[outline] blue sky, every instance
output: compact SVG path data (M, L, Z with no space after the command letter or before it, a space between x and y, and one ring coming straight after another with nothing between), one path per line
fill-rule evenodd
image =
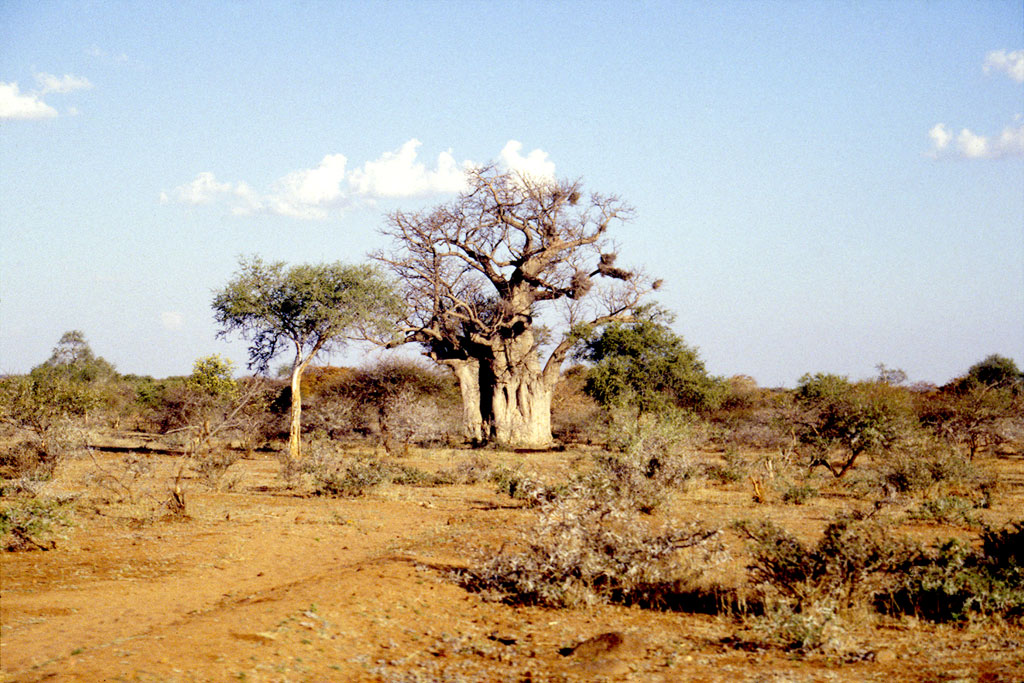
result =
M717 375L750 374L763 386L792 385L806 371L872 377L876 363L905 369L912 380L944 382L992 352L1024 362L1024 16L1020 0L1005 2L429 2L2 2L0 13L0 372L23 372L45 359L64 330L82 329L95 351L126 372L163 376L188 372L197 356L223 352L245 365L245 345L218 340L210 309L211 291L227 282L243 253L292 262L359 261L386 244L377 232L385 212L448 201L462 164L494 161L583 179L588 189L619 195L636 208L637 218L617 231L622 261L666 279L658 300L677 314L676 327ZM359 362L354 352L333 362Z

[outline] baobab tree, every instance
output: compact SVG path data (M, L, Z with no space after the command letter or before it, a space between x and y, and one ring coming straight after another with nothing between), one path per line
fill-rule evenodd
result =
M470 170L467 189L454 201L423 212L394 212L388 216L383 233L394 240L393 250L373 255L393 272L403 289L407 310L400 325L401 337L388 345L419 343L427 356L453 369L462 394L465 436L474 442L493 441L519 447L545 447L551 444L550 411L552 392L567 354L587 327L618 321L627 322L645 294L655 286L640 274L617 267L607 233L612 226L632 217L634 211L617 197L594 194L584 198L580 181L551 181L491 167ZM564 326L558 336L543 324L558 316Z

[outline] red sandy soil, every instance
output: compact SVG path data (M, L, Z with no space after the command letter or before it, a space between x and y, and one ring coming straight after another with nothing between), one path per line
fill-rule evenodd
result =
M174 464L167 456L151 456L161 465L132 506L83 483L93 463L80 458L59 471L50 493L76 493L74 524L52 551L3 553L0 596L0 681L886 681L1024 681L1024 633L1006 624L987 622L959 628L903 619L866 618L847 633L840 652L805 655L728 644L745 627L737 617L652 611L618 606L557 609L512 607L464 590L450 579L451 569L472 563L513 537L534 515L489 484L424 488L393 485L360 499L333 499L299 495L276 478L278 462L270 456L241 460L229 470L238 483L231 492L217 492L195 481L187 482L187 519L164 516L156 501ZM698 513L706 523L724 525L739 518L767 518L811 538L839 509L870 505L837 492L800 506L752 502L750 482L692 487L676 499L677 511ZM982 511L991 524L1019 518L1024 507L1024 461L1017 456L986 460L1008 484L992 510ZM556 473L570 460L566 453L517 455L484 452L484 457ZM466 451L420 451L402 462L435 470L471 456ZM969 536L974 532L918 523L902 530L917 537ZM736 573L746 563L740 538L727 531ZM607 632L617 634L592 641L570 653L569 649ZM102 456L112 468L119 455Z

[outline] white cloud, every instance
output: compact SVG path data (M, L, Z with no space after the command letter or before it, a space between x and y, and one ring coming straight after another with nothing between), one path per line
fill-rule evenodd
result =
M1009 52L1002 50L988 52L983 68L986 74L995 71L1005 72L1011 79L1018 83L1024 83L1024 50L1020 50Z
M942 123L937 123L929 132L929 136L932 140L933 144L933 152L940 152L946 149L952 139L952 134L946 126Z
M966 128L962 129L954 138L952 133L944 124L938 123L928 132L933 144L930 155L936 158L947 157L972 159L1024 158L1024 125L1006 127L999 136L994 138L977 134ZM955 145L949 145L955 141Z
M533 149L525 158L521 153L523 144L515 140L509 140L500 153L500 159L506 168L538 181L553 181L555 177L555 164L548 159L548 154L539 149Z
M394 198L424 196L437 193L454 193L466 188L465 170L471 163L465 161L460 168L450 151L439 153L435 170L428 170L422 163L417 161L418 149L422 143L416 139L410 139L396 152L386 152L377 160L368 162L351 173L349 181L354 192L367 198Z
M346 177L347 158L341 154L332 154L324 157L319 166L313 169L295 171L285 176L276 183L276 196L282 203L299 207L307 206L311 207L328 206L336 204L343 199L342 184Z
M178 187L173 191L174 197L179 202L192 205L210 204L223 195L234 194L235 188L229 183L218 182L212 172L200 172L192 182ZM165 202L169 199L166 193L162 193L161 197Z
M14 82L8 83L0 81L0 119L19 119L24 120L35 119L52 118L58 115L56 110L41 100L37 94L31 93L21 93L18 84Z
M457 162L451 150L440 152L432 169L417 159L420 140L411 139L397 150L387 152L355 169L348 170L348 159L342 154L327 154L315 168L293 171L273 183L267 192L258 192L244 182L231 183L218 181L212 172L200 172L192 182L159 194L161 203L175 202L191 205L222 203L235 215L270 214L310 220L322 219L357 202L373 202L379 199L393 199L457 193L467 188L467 170L478 165L469 161ZM501 160L507 168L541 179L554 179L554 165L543 151L536 149L524 157L521 153L522 143L510 140L501 153Z
M176 311L168 311L160 313L160 317L161 325L168 330L177 330L181 328L183 324L183 317L181 313Z
M45 94L50 92L63 93L68 93L76 90L89 89L93 87L92 83L87 79L66 74L62 77L58 77L47 73L39 73L34 76L39 84L39 94Z
M960 131L956 139L956 148L958 153L965 158L983 158L989 155L989 145L988 140L985 136L978 135L965 128Z

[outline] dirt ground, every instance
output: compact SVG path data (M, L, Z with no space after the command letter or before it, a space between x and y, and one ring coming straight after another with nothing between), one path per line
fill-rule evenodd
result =
M270 454L241 460L229 470L236 486L222 493L192 481L186 483L187 519L163 517L155 503L175 464L169 456L150 456L160 466L132 505L84 486L93 461L80 457L59 472L48 494L76 494L74 524L52 551L3 553L0 600L0 681L554 681L1024 681L1024 632L1002 624L988 622L957 628L909 620L870 619L847 633L842 654L797 655L769 649L742 649L729 644L743 626L735 616L656 612L612 605L563 610L511 607L466 591L451 581L450 571L502 546L534 514L487 484L425 488L392 485L361 499L335 499L297 495L276 476L280 465ZM842 493L831 493L801 506L753 502L750 482L694 486L676 499L676 511L700 516L707 524L726 525L739 518L767 518L810 538L840 509L868 505ZM1006 484L992 509L982 511L984 521L1000 525L1024 512L1024 460L1018 455L984 461ZM484 452L484 457L549 472L567 467L570 453L515 454ZM403 462L434 471L472 456L466 451L418 451ZM903 532L920 537L970 536L974 532L947 526L905 523ZM745 562L740 538L726 531L738 572ZM119 454L100 455L112 468Z

